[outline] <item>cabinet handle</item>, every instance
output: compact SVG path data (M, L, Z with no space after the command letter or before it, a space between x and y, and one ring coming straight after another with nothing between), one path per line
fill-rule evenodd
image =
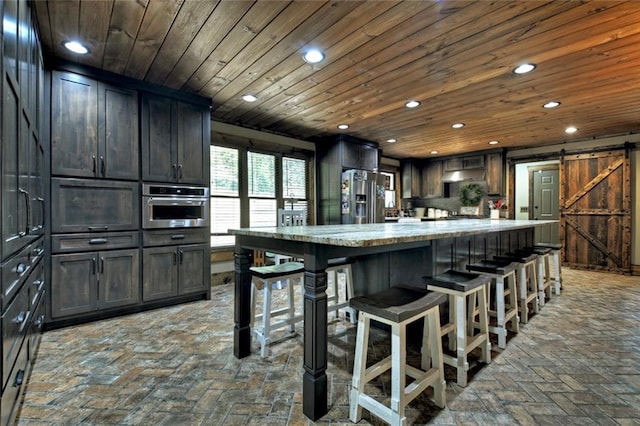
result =
M100 166L101 174L104 178L105 174L105 161L104 156L100 156Z
M175 234L170 237L173 240L178 240L186 238L184 234Z
M104 273L104 257L101 257L100 260L100 273Z
M25 190L21 188L19 188L19 192L24 196L26 211L26 220L25 229L23 232L19 232L18 236L23 237L29 233L30 207L30 202L29 195L28 191Z
M21 274L25 272L27 268L27 266L23 263L19 263L16 267L15 271L17 274Z
M91 258L92 266L92 274L95 275L96 273L96 258L94 257Z
M25 371L21 369L17 372L16 377L14 382L13 387L17 387L21 386L24 380L24 377Z
M44 282L41 280L35 280L32 284L33 286L38 287Z
M183 168L182 164L179 164L178 167L178 179L181 180L182 178L182 166Z
M177 263L177 253L175 250L173 253L173 264L176 265Z
M181 249L179 252L179 263L182 264L183 262L184 253Z
M177 168L176 164L172 164L172 176L173 178L177 178Z
M89 226L88 229L89 231L93 231L108 230L108 226Z
M22 311L13 319L13 324L14 322L17 326L18 325L22 324L26 320L27 314L26 312Z
M92 155L93 172L94 176L96 175L97 171L97 167L96 156L94 155Z
M104 244L108 243L108 239L106 238L93 238L89 240L89 244L91 245L98 244Z

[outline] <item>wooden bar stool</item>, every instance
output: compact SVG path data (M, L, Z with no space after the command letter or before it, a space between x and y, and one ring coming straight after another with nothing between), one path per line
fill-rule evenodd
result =
M536 274L536 261L537 255L533 254L528 255L513 253L507 253L502 256L494 256L495 260L511 262L516 262L518 266L517 271L518 278L517 285L520 292L520 321L524 324L528 323L529 314L528 305L531 302L533 313L539 313L538 294L538 284Z
M328 260L328 266L326 270L327 274L331 276L332 286L333 294L327 298L328 310L334 310L337 319L339 316L339 311L342 310L349 315L349 319L352 324L357 324L356 310L349 305L349 301L353 296L353 282L351 265L355 262L353 258L336 258ZM345 285L344 292L345 298L341 301L339 289L339 272L345 275Z
M551 299L552 295L552 291L551 280L548 267L549 263L549 257L552 250L548 248L526 247L516 250L517 253L521 253L527 255L532 253L537 255L536 261L538 290L538 300L540 307L544 306L547 300Z
M405 407L429 386L433 387L435 404L442 408L446 405L445 385L440 331L439 305L447 300L444 295L415 287L403 286L396 286L371 295L355 297L350 300L351 306L359 311L352 385L350 396L350 421L357 422L362 418L362 407L392 425L406 425ZM391 326L391 355L367 368L368 339L371 319ZM406 364L406 325L424 318L421 369ZM365 392L366 384L391 369L391 393L390 404L386 405ZM415 380L406 386L406 375Z
M252 276L251 301L251 315L252 321L251 328L261 346L260 357L267 357L271 331L288 326L291 333L295 331L295 323L303 320L303 314L295 315L294 292L293 281L297 279L300 283L303 278L304 266L301 262L287 262L279 264L264 266L254 266L250 268ZM280 289L284 287L288 290L288 307L272 310L272 288ZM262 314L255 315L256 296L256 291L262 291L263 295ZM272 317L287 316L279 321L272 323ZM261 327L253 326L256 321L260 321ZM284 282L285 286L280 285Z
M551 255L553 256L554 270L554 277L553 275L555 295L559 295L560 294L562 286L561 263L560 258L560 252L563 248L562 244L552 243L536 243L533 247L540 248L546 248L551 249ZM545 269L547 276L550 276L549 258L547 257L545 265Z
M467 385L467 374L469 367L467 356L475 347L481 347L482 353L481 359L486 363L491 363L491 346L488 333L488 310L486 294L486 286L490 283L491 278L477 274L450 270L442 274L425 278L427 289L449 295L449 323L441 327L441 335L448 335L449 348L456 351L456 357L445 353L443 357L444 363L457 368L457 384L463 387ZM475 323L475 312L478 312L479 319L478 324L479 332L475 334L475 325L467 326ZM467 299L468 295L473 302L467 307ZM475 305L476 299L478 303L478 311Z
M498 347L503 349L506 347L507 323L510 323L510 330L515 333L519 333L518 300L518 296L516 282L516 274L517 264L514 262L508 262L492 260L483 260L476 263L467 265L467 270L471 272L477 273L491 278L491 284L486 287L489 291L489 304L488 315L496 319L496 326L489 324L489 331L498 336ZM496 309L491 309L491 304L492 300ZM505 290L505 281L507 281L507 289ZM494 291L489 290L493 287Z

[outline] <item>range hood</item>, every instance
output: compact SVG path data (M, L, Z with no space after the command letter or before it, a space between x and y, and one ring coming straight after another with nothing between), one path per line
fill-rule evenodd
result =
M485 180L485 168L476 168L474 169L469 169L450 171L444 171L442 180L446 183L468 181L481 181Z

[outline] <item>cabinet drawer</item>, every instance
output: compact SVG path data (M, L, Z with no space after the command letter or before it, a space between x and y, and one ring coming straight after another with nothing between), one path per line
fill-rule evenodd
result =
M28 291L27 287L23 286L2 316L2 321L3 369L2 373L3 377L3 383L6 383L12 366L18 354L20 346L27 331L30 318Z
M3 264L1 265L2 273L2 311L4 311L6 307L18 291L32 268L31 257L32 246L27 246L22 250Z
M44 279L44 262L40 262L39 264L35 266L33 271L30 275L25 284L29 293L30 307L31 312L33 312L41 296L44 291L45 284Z
M109 181L51 178L52 222L52 233L89 232L100 232L134 230L139 229L140 217L140 190L138 182Z
M27 377L28 357L28 351L27 344L22 344L19 350L16 363L11 371L11 364L7 367L11 372L6 374L9 378L4 389L1 400L1 415L0 424L5 425L14 424L11 420L15 418L20 405L17 401L21 394L22 389Z
M41 296L38 300L38 304L33 310L32 321L30 325L29 340L29 359L32 363L35 359L35 357L39 344L41 338L45 320L45 308L44 297Z
M103 233L58 234L51 237L52 244L51 248L52 254L63 253L111 249L130 248L138 247L140 237L138 231L129 231L131 232Z
M143 232L143 245L146 247L182 244L206 243L208 236L206 232L206 228L190 229L179 229L150 230Z

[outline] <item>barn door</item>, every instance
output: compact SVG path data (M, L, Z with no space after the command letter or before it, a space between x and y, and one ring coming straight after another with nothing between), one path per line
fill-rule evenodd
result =
M560 234L564 249L564 263L571 267L615 272L627 274L631 273L630 249L631 229L630 168L628 149L585 154L562 155L560 171Z

